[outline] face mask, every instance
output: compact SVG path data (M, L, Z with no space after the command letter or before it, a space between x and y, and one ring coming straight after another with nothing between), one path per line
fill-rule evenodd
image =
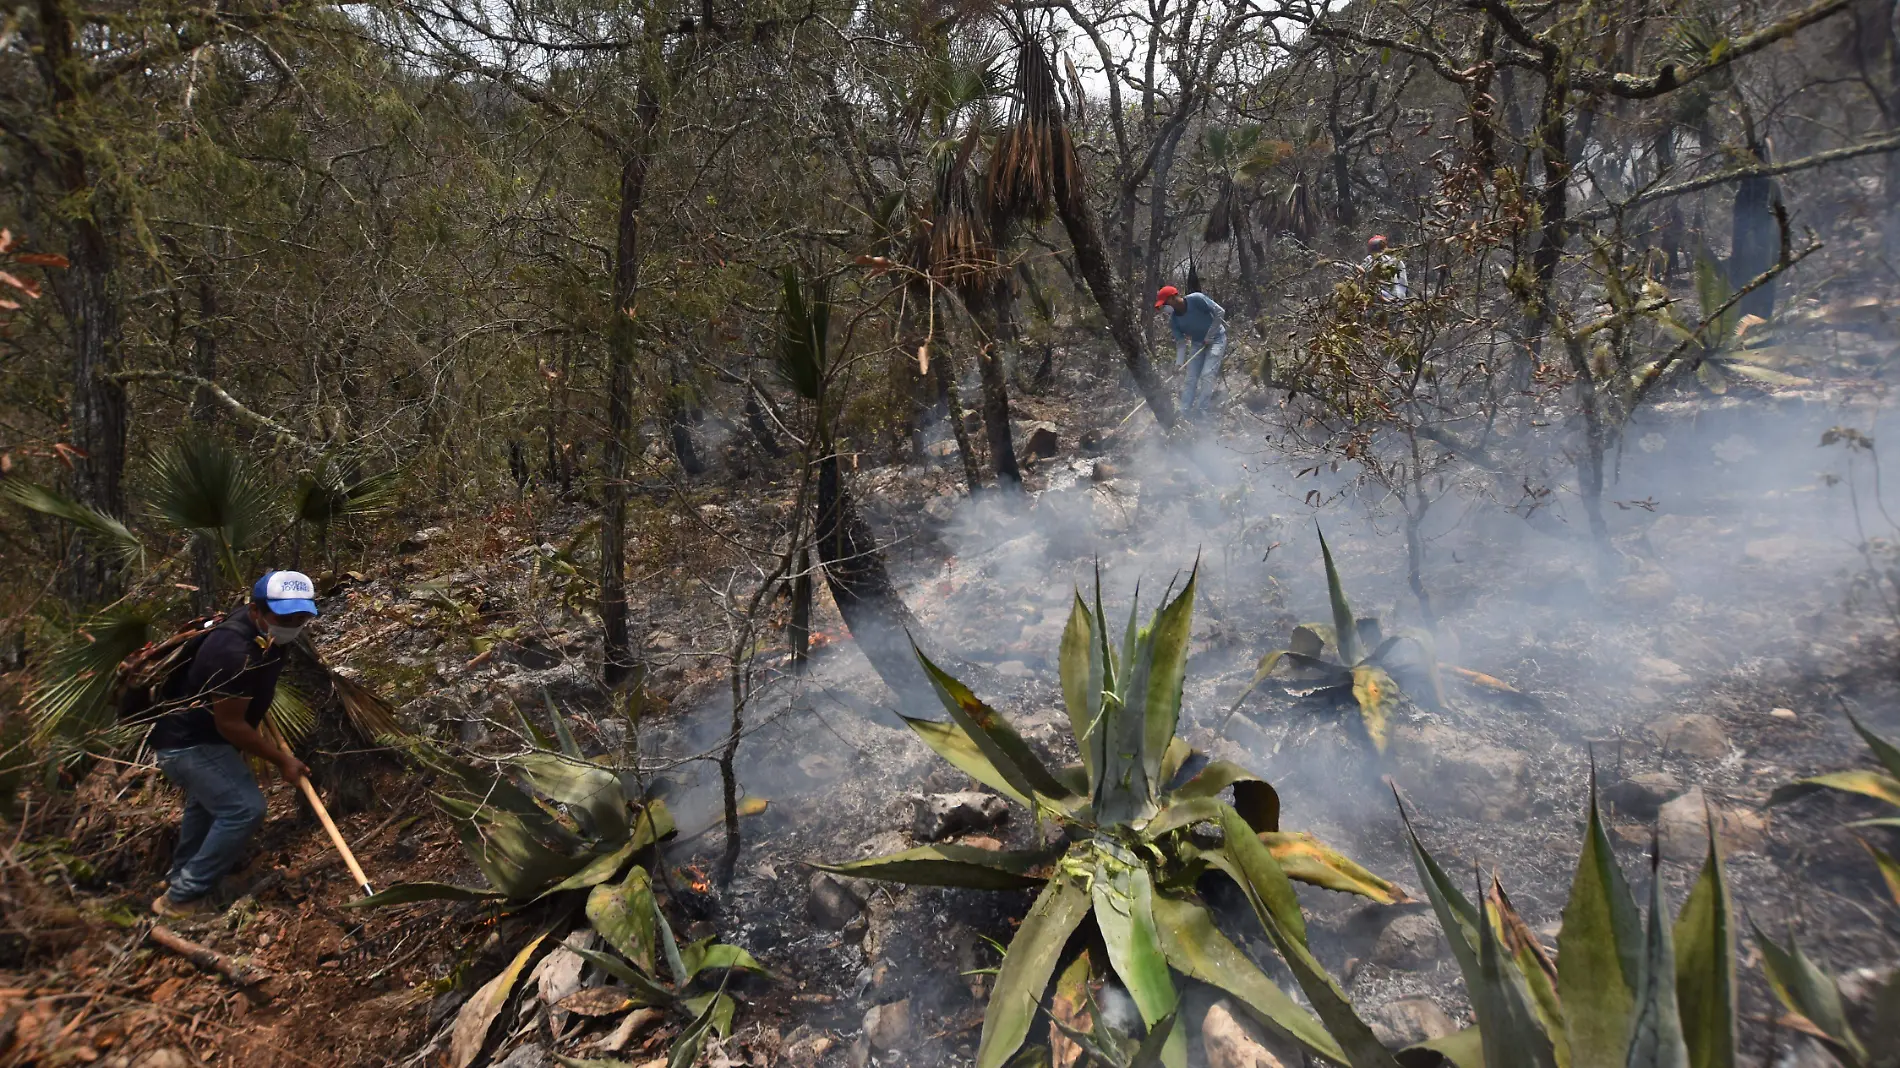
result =
M274 624L267 627L268 633L274 644L281 645L287 645L294 642L303 631L304 626L283 626Z

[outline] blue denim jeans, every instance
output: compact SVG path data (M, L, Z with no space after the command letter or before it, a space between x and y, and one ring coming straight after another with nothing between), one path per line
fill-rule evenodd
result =
M221 878L237 865L252 835L264 820L267 803L240 752L231 745L208 744L186 748L157 750L156 759L165 776L186 793L179 843L174 856L166 895L180 904L213 892Z
M1208 410L1218 385L1219 373L1224 360L1227 341L1224 329L1209 335L1186 365L1181 404L1185 415L1203 414Z

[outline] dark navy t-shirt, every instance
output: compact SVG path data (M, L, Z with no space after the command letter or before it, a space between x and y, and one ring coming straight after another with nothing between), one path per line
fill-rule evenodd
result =
M173 749L212 744L230 744L216 728L211 709L212 702L225 697L248 697L245 721L256 728L271 705L288 650L271 644L253 623L248 608L241 608L205 636L185 674L184 685L179 692L183 703L157 718L149 739L152 749Z

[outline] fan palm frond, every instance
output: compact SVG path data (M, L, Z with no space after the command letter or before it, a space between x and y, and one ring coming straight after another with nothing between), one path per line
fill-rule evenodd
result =
M393 706L385 699L360 683L330 669L329 676L338 699L346 715L357 729L367 738L379 742L402 737L405 733L398 724Z
M41 683L35 689L28 705L38 739L77 734L110 726L116 721L111 706L120 664L155 637L156 608L144 604L110 609L87 620L49 660Z
M316 722L315 712L304 695L288 682L280 681L275 690L273 700L266 712L266 719L271 730L287 745L294 746L304 738L314 729Z
M932 150L933 186L928 222L913 253L914 265L940 283L971 297L985 291L995 278L999 258L993 246L991 227L977 190L978 178L970 164L981 137L974 123L959 140L941 142Z
M340 518L369 516L389 511L399 502L399 471L391 470L362 476L357 468L324 457L314 467L299 474L292 507L298 520L321 528Z
M122 521L49 488L14 478L0 479L0 496L28 509L63 519L103 539L126 564L143 562L144 544Z
M212 539L220 550L232 580L240 580L234 553L257 543L274 527L278 512L275 492L259 471L224 443L209 438L186 438L153 462L152 505L159 516L175 527Z

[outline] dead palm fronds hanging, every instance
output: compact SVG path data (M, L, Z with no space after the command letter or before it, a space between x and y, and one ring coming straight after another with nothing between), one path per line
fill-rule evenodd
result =
M1320 216L1313 203L1306 174L1303 170L1298 172L1293 183L1284 194L1274 199L1268 208L1267 228L1269 232L1290 234L1304 244L1310 244L1320 229Z
M971 163L981 136L981 126L973 121L961 139L942 142L933 150L933 187L930 209L917 236L913 251L913 265L937 283L967 295L981 292L991 284L998 262L988 217L979 194L979 178Z
M1015 91L1009 121L992 156L989 171L990 206L999 225L1020 220L1043 221L1061 202L1079 206L1084 187L1064 104L1051 59L1039 40L1026 35L1019 48Z
M1233 234L1232 215L1236 191L1234 183L1222 177L1202 233L1203 244L1215 244L1227 241Z

